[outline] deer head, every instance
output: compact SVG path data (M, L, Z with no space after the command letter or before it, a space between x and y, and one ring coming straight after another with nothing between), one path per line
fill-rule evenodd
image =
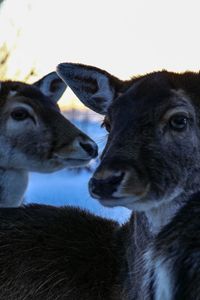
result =
M134 78L127 81L122 81L102 70L94 67L77 64L63 63L58 66L57 73L71 88L78 97L84 104L98 113L105 115L103 123L108 132L108 138L106 146L102 154L100 164L90 181L89 186L91 195L99 200L105 206L124 206L136 210L146 210L157 207L164 203L168 203L180 195L189 194L198 189L200 177L200 127L199 122L200 100L200 74L189 72L178 74L165 71L157 72Z
M21 169L29 171L46 172L51 172L66 167L70 167L84 165L97 155L97 146L90 138L69 122L60 112L57 102L60 98L65 90L66 86L56 73L52 72L35 83L31 85L20 82L7 81L1 82L0 89L0 141L1 145L0 152L0 168L11 169Z

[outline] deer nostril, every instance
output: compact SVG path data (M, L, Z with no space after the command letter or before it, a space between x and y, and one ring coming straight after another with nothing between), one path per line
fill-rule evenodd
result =
M120 172L120 174L115 175L107 177L104 179L97 179L94 177L90 179L89 185L89 189L91 193L94 197L97 196L101 198L107 198L112 197L112 194L117 191L117 189L119 186L121 182L124 177L125 173L124 172Z
M94 143L88 143L80 142L81 147L87 152L87 155L88 153L90 157L93 158L97 157L98 153L98 149L96 144Z

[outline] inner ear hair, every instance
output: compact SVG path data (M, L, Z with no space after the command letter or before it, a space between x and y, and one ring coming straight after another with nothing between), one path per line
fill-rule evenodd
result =
M38 87L43 94L49 97L55 102L57 102L60 98L64 92L67 86L57 74L56 72L51 72L33 84Z
M94 111L101 114L105 114L109 106L113 100L116 96L116 94L120 91L123 84L123 81L122 81L105 71L95 67L85 65L69 63L62 63L57 66L57 73L63 80L69 86L79 99L81 102Z

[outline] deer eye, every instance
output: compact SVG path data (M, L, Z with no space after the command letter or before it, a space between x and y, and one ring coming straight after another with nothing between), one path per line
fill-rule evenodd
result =
M174 116L170 118L169 122L170 126L173 130L180 131L185 130L187 127L188 121L188 117L186 115L182 115L178 114L180 115L174 115Z
M102 123L101 127L104 127L109 133L111 130L111 125L109 120L107 120L109 119L105 117L104 121Z
M28 118L29 116L29 115L28 111L24 108L18 108L16 109L11 112L11 116L14 120L18 121L22 121Z

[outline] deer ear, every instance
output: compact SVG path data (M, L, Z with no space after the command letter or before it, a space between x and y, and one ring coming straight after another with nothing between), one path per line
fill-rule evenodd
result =
M63 80L69 86L79 99L82 102L88 107L94 111L101 114L106 114L108 108L116 95L117 84L121 81L108 73L102 70L95 67L88 66L80 64L66 63L62 63L57 66L57 73Z
M34 85L38 87L43 94L51 98L54 102L58 102L58 101L61 97L66 89L67 86L66 85L60 78L57 74L56 72L51 72L38 81L33 84Z

